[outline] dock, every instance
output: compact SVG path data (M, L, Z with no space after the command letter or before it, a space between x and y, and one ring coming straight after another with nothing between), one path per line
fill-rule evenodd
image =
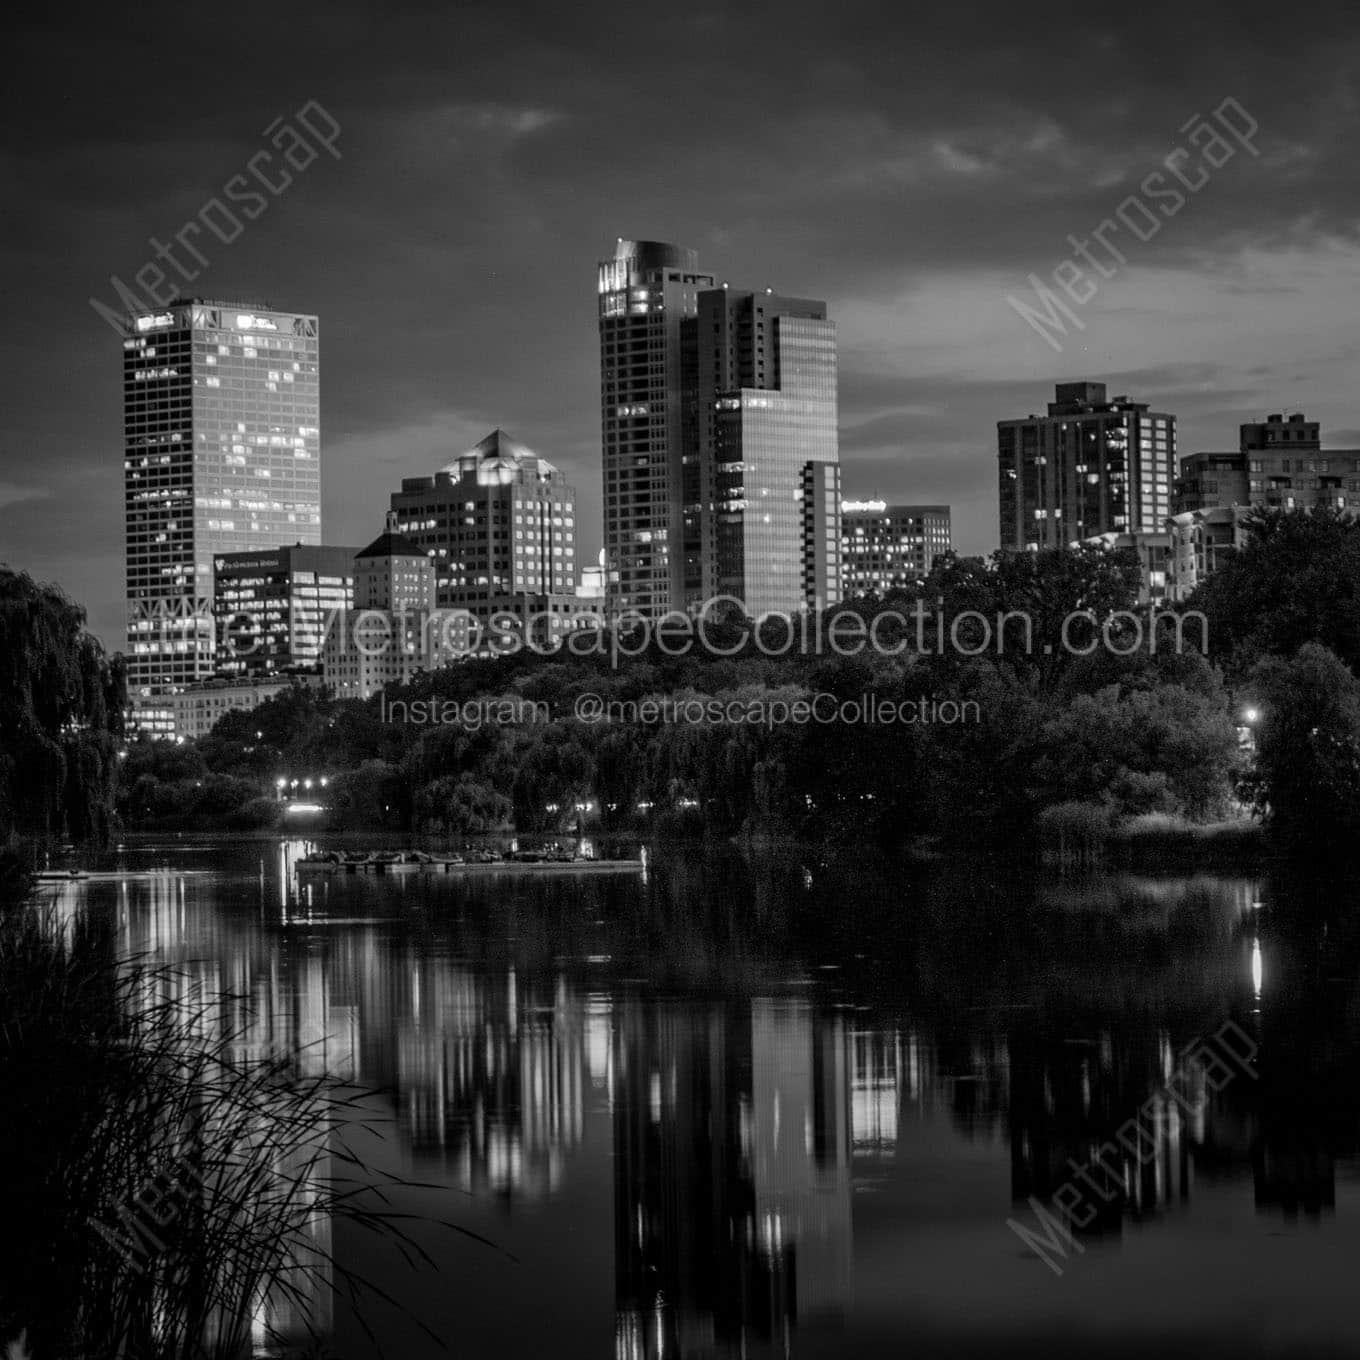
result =
M308 859L297 861L297 874L440 874L462 876L477 876L491 874L567 875L642 872L646 866L642 859L611 860L589 859L560 860L506 859L483 861L463 861L436 857L414 860L366 858Z

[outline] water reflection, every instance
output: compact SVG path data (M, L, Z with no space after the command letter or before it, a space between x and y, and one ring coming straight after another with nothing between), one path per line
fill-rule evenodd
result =
M851 1224L850 1041L841 1016L816 1016L805 1002L756 998L745 1007L714 1009L629 1002L616 1019L614 1120L617 1313L616 1354L623 1358L713 1353L714 1347L742 1354L787 1350L794 1319L810 1324L839 1319L850 1302Z
M607 1130L613 1193L614 1344L617 1357L789 1354L802 1339L854 1327L859 1207L877 1200L909 1229L931 1187L904 1181L903 1168L928 1153L959 1174L978 1161L1006 1169L981 1231L1001 1233L1012 1202L1052 1199L1151 1100L1155 1156L1106 1155L1120 1182L1083 1233L1088 1244L1118 1242L1131 1224L1170 1226L1209 1187L1236 1188L1264 1215L1320 1214L1335 1207L1338 1164L1353 1177L1356 1151L1354 951L1273 930L1260 883L1205 879L1054 882L1019 889L859 878L850 901L837 874L795 863L746 875L731 863L655 862L647 880L334 879L299 885L293 870L305 842L239 850L230 874L159 873L68 889L113 907L124 952L178 959L188 986L229 996L219 1020L246 1056L290 1056L301 1071L382 1089L417 1168L493 1205L550 1205L587 1171L590 1120ZM1214 1092L1200 1081L1189 1106L1162 1097L1181 1048L1232 1015L1260 1042L1259 1075Z

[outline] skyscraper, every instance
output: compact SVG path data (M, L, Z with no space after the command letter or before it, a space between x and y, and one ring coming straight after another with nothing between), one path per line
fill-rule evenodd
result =
M687 520L693 512L699 530L684 560L683 604L690 609L721 593L742 600L748 614L822 607L840 600L840 495L837 419L837 363L835 327L823 302L722 287L700 293L695 331L696 420L697 445L685 468L697 467L698 500L685 506Z
M129 689L134 708L155 710L151 700L211 674L214 668L213 565L217 554L320 541L318 318L246 304L186 298L157 311L130 315L123 344L126 547Z
M496 615L518 619L520 628L534 628L537 640L546 642L566 631L576 610L575 491L558 468L498 428L432 476L402 479L401 490L390 497L400 532L434 558L439 607L470 612L484 628Z
M618 240L614 256L598 266L604 526L608 599L611 609L637 611L652 618L665 612L683 596L685 506L698 469L685 462L685 425L693 420L692 406L687 412L683 334L693 324L699 289L713 285L713 277L699 273L697 251L663 242Z
M1171 478L1175 460L1175 417L1123 396L1107 399L1105 384L1092 382L1059 383L1046 415L998 422L998 459L1001 548L1014 549L1067 545L1106 533L1161 533L1170 510Z

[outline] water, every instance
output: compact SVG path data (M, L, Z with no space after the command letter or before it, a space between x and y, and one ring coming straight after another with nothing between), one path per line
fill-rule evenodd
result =
M1189 1353L1213 1345L1248 1355L1360 1354L1353 1276L1360 1243L1357 1095L1360 1015L1355 938L1343 923L1298 923L1299 903L1265 883L1217 877L1028 880L954 866L911 872L789 848L750 862L734 852L658 852L644 877L323 877L300 889L292 867L302 844L238 841L124 849L116 867L148 873L60 888L64 908L110 913L123 950L175 959L208 986L253 999L248 1049L292 1054L299 1068L379 1090L366 1105L385 1132L351 1140L373 1164L425 1184L399 1196L400 1207L484 1234L498 1250L425 1223L414 1231L439 1268L413 1272L388 1248L337 1227L336 1256L393 1295L365 1310L390 1355L416 1360L442 1353L413 1323L417 1317L459 1356L674 1357ZM1037 1253L1006 1222L1035 1223L1027 1198L1048 1204L1122 1124L1183 1074L1182 1049L1229 1022L1258 1050L1255 1062L1164 1114L1148 1159L1123 1158L1123 1182L1075 1244ZM346 1305L334 1306L332 1348L344 1360L376 1355Z

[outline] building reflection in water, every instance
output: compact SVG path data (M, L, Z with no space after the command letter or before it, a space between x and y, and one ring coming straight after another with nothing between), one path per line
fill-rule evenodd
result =
M345 1007L328 1007L327 979L321 959L301 959L290 985L272 951L229 947L215 920L191 894L192 880L181 874L155 873L118 883L117 919L122 966L130 969L154 959L171 963L172 968L136 968L131 996L140 1013L172 1016L184 1032L223 1052L228 1061L246 1064L290 1057L299 1076L333 1075L345 1079L354 1064L344 1041L352 1038L353 1017ZM277 1284L258 1302L251 1328L257 1357L330 1332L333 1320L332 1223L324 1201L334 1162L333 1115L319 1106L314 1121L293 1146L271 1149L267 1177L257 1184L251 1202L268 1216L270 1204L288 1205L287 1220L295 1227ZM248 1108L208 1109L209 1118L227 1118L239 1147L272 1139L268 1092L255 1088ZM279 1095L279 1113L296 1120L298 1108Z
M411 962L409 1002L396 1017L396 1079L402 1123L417 1151L440 1153L459 1188L525 1198L555 1190L561 1182L566 1154L581 1141L584 1124L585 1035L583 998L560 977L546 994L520 983L513 966L496 975L478 974L450 963Z
M803 1002L762 999L724 1007L659 1004L632 999L621 1007L615 1024L613 1109L615 1158L616 1354L621 1360L642 1356L787 1353L795 1323L811 1326L838 1321L849 1307L851 1267L851 1042L841 1014L822 1015ZM885 1074L877 1069L872 1099L884 1102Z
M1012 1161L1012 1194L1017 1204L1035 1198L1048 1204L1064 1185L1077 1186L1081 1195L1080 1220L1095 1215L1083 1228L1088 1236L1120 1232L1126 1217L1151 1217L1190 1195L1190 1145L1203 1143L1207 1090L1202 1069L1178 1068L1169 1034L1154 1034L1141 1041L1116 1042L1108 1033L1091 1042L1059 1040L1027 1028L1013 1034L1009 1121ZM1173 1076L1180 1103L1163 1095Z
M1334 1203L1334 1165L1329 1136L1280 1074L1307 1064L1274 1037L1279 1066L1259 1083L1242 1080L1217 1095L1176 1072L1178 1050L1204 1021L1148 1022L1157 1011L1116 1001L955 1014L937 1000L912 1019L776 996L663 999L611 972L610 955L522 951L490 932L465 941L447 921L423 941L397 922L362 915L362 903L413 891L399 883L294 889L293 869L304 843L284 845L250 910L224 911L182 874L151 876L118 886L123 949L178 960L194 988L227 996L218 1020L247 1056L289 1056L301 1070L388 1091L409 1148L441 1162L452 1182L469 1193L510 1201L549 1197L566 1183L593 1110L608 1120L613 1143L616 1357L788 1354L797 1329L836 1328L852 1306L853 1194L886 1182L917 1121L945 1119L961 1137L1008 1142L1014 1199L1051 1201L1151 1098L1158 1117L1141 1122L1153 1156L1104 1155L1119 1182L1086 1233L1117 1235L1126 1219L1154 1219L1188 1200L1195 1174L1253 1176L1258 1208L1315 1211ZM1236 936L1238 1009L1247 1024L1282 1018L1277 955L1253 932ZM1186 1105L1158 1097L1175 1074Z

